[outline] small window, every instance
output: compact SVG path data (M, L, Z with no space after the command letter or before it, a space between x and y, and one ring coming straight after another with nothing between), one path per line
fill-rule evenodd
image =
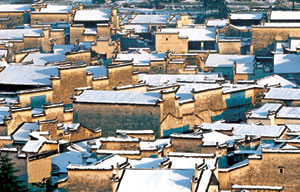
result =
M168 38L166 38L166 41L168 41Z
M282 175L284 171L283 168L280 168L280 172Z

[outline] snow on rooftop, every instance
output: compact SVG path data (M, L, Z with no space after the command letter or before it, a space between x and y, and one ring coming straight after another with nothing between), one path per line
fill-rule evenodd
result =
M149 25L145 24L139 24L141 25L134 24L136 25L125 24L127 25L123 25L122 28L124 28L123 31L124 32L128 30L129 31L133 30L134 31L136 32L134 33L144 33L149 32Z
M214 169L216 164L217 158L207 159L204 160L203 158L191 157L169 157L170 161L172 162L171 164L171 168L174 169L193 169L195 168L195 164L199 165L198 166L204 163L207 164L209 169Z
M274 27L278 28L276 27L298 27L296 28L300 27L300 23L296 22L291 23L285 22L279 22L281 23L277 22L279 23L275 22L270 22L272 23L265 23L262 25L257 25L254 27L270 27L270 28Z
M103 66L88 66L86 70L87 72L91 72L93 73L93 77L107 76L108 74L107 68Z
M67 166L70 164L84 165L84 161L83 158L85 154L86 156L86 152L74 151L67 151L69 152L59 153L58 155L51 158L51 163L57 166L58 166L60 174L61 173L67 173Z
M116 133L119 134L154 134L154 130L127 130L123 129L121 130L117 130Z
M23 37L26 36L42 36L43 34L43 30L41 29L0 29L0 40L23 40Z
M54 45L53 48L53 52L57 54L65 54L67 52L72 52L74 50L75 46L74 44L68 44L66 45Z
M219 171L222 172L227 172L232 170L237 169L241 167L247 166L249 164L249 160L247 159L244 160L239 162L227 168L219 168Z
M275 85L279 85L279 83L282 88L292 88L297 87L297 84L294 83L278 75L274 74L269 76L256 80L256 84L259 85L267 86L270 87Z
M9 107L1 106L0 107L0 124L5 122L3 121L4 117L9 115L10 114L9 111Z
M203 81L207 79L214 79L219 78L219 74L217 73L204 73L202 74L139 74L139 81L144 81L146 84L158 86L159 85L170 84L174 84L179 82L177 81L187 81L198 82Z
M277 112L278 110L282 105L283 104L273 103L265 103L264 105L259 108L255 109L252 111L251 112L251 116L250 114L249 118L264 118L264 119L268 118L269 111L270 112Z
M228 22L228 19L211 19L213 20L208 20L206 24L208 27L225 27Z
M168 20L171 17L168 15L136 15L132 20L130 23L133 24L167 24Z
M165 60L166 56L166 54L165 52L155 53L149 53L141 49L137 49L132 52L128 53L121 53L116 55L115 61L119 61L117 60L124 61L129 61L133 63L135 65L150 65L151 60L152 61L158 60Z
M21 12L30 11L30 4L0 4L0 12Z
M103 137L99 138L99 141L102 142L138 142L140 141L139 138L123 137Z
M0 57L3 57L1 56L6 57L8 53L8 50L0 50Z
M156 93L148 92L147 93L131 91L107 91L89 90L85 90L84 92L75 99L75 102L97 103L101 103L122 104L126 104L147 105L156 105L157 101L161 100L160 99L160 93Z
M4 71L3 69L0 73L0 84L13 85L46 85L51 86L51 83L50 76L56 76L58 75L58 71L57 67L50 67L32 66L12 65L6 65Z
M276 115L277 118L288 118L299 119L300 117L300 107L282 107L278 112Z
M231 13L230 15L230 19L233 20L261 20L263 16L263 14L259 13Z
M208 191L209 186L211 179L210 181L212 174L213 174L211 170L205 169L207 170L203 170L201 177L201 179L198 186L197 192L204 192Z
M271 13L270 18L271 22L273 20L282 20L280 21L289 20L300 20L300 12L298 11L283 11L275 10L277 11L272 10Z
M265 95L264 99L268 99L285 100L300 100L300 89L288 88L270 88L270 89Z
M298 124L286 124L286 125L291 132L300 132L300 125Z
M202 129L208 129L218 131L229 131L233 129L233 134L237 136L246 136L244 135L252 136L271 137L279 137L282 135L285 130L285 126L268 126L249 124L243 124L225 123L203 123L201 126Z
M80 123L59 123L61 124L57 124L57 127L65 130L69 130L73 131L74 130L78 130L79 126L80 128Z
M25 123L21 125L13 135L12 137L15 143L16 142L26 142L30 140L29 133L33 132L31 131L35 131L39 130L39 126L38 123L25 122Z
M191 181L194 174L194 169L184 169L186 170L178 169L171 169L173 170L165 169L151 169L147 170L131 169L127 169L124 174L122 179L119 185L118 192L126 192L130 191L133 192L139 192L141 191L146 192L161 191L184 192L191 192Z
M43 13L68 13L72 11L72 6L68 5L47 5L46 8L41 8L40 12Z
M274 73L278 74L285 73L300 73L300 55L288 54L275 54L274 57Z
M142 158L138 160L134 160L132 159L128 160L129 163L132 167L133 168L149 169L154 168L160 168L159 165L162 161L166 160L166 158L164 157L160 158Z
M94 170L100 169L111 170L113 166L115 169L117 166L117 164L122 165L120 164L124 164L127 162L127 158L117 155L111 155L107 157L106 157L95 163L91 165L86 165L78 164L80 165L72 164L68 165L67 168L68 169L85 169L83 170L90 169L96 169Z
M74 19L75 22L86 21L109 21L110 19L111 14L111 10L109 9L96 9L94 10L77 10L75 14Z
M236 67L236 74L253 74L254 72L254 63L243 63L241 64L237 64Z
M172 145L170 143L170 139L158 139L152 142L142 141L140 143L140 149L143 150L156 150L162 148L164 146L168 146Z
M270 186L254 185L238 185L234 184L230 187L233 189L237 189L252 190L271 190L278 191L276 190L280 191L284 189L284 187L282 186Z
M22 62L31 62L32 60L33 64L31 65L43 66L47 64L45 63L50 63L54 62L65 61L66 59L65 55L63 54L57 54L37 53L29 53L23 60Z
M252 72L253 74L253 68L255 57L254 55L230 55L214 54L210 54L207 59L205 63L205 67L233 67L235 61L237 64L237 72L243 73L247 73Z
M161 29L161 32L164 33L179 33L179 37L187 37L189 41L215 41L216 39L216 28L212 27L208 27L210 28L165 28Z
M242 138L242 137L233 136L229 136L225 134L214 131L211 132L203 134L203 140L202 138L203 144L204 145L215 145L220 144L218 145L229 143L227 144L231 144L233 143L235 139Z

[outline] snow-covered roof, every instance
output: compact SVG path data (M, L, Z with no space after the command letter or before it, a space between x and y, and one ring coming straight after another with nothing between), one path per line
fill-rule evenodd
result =
M128 53L121 53L116 55L115 61L121 60L122 61L127 61L131 62L131 60L134 65L150 65L150 62L153 61L165 60L166 56L166 54L165 52L153 53L147 53L149 52L142 50L144 49L137 49L132 52Z
M212 145L215 146L218 144L220 145L223 144L233 144L234 140L239 138L241 139L242 137L233 136L229 136L225 134L220 133L215 131L211 131L213 132L205 133L203 135L203 139L202 139L204 147L205 145L208 146Z
M167 159L163 157L161 158L142 158L138 160L130 159L128 161L129 163L132 167L133 168L147 169L156 168L160 168L159 165L161 162L166 160Z
M54 45L53 47L53 51L54 53L65 54L67 52L73 52L75 47L75 45L73 44L67 44L65 45Z
M283 133L285 130L285 126L268 126L249 124L242 124L224 123L205 123L201 125L201 129L206 129L218 131L229 131L233 129L233 134L235 135L246 136L244 135L252 136L271 137L280 137Z
M300 23L296 22L291 23L283 22L273 22L269 23L265 23L262 25L257 25L253 27L269 28L288 27L293 27L291 28L295 27L298 28L300 27Z
M270 17L270 20L282 20L280 21L289 20L300 20L300 12L298 11L283 11L275 10L277 11L272 10Z
M203 81L207 79L214 79L219 78L219 74L217 73L205 73L201 74L139 74L139 81L143 81L147 84L152 85L154 85L159 86L157 85L173 84L178 83L178 81L182 81L197 82Z
M259 13L231 13L230 15L230 19L233 20L261 20L263 16L263 14Z
M140 141L139 138L135 138L127 137L126 138L120 137L102 137L98 139L100 140L98 141L103 142L138 142Z
M135 33L144 33L149 32L149 25L145 24L139 24L141 25L135 24L136 25L127 24L122 26L123 30L123 32L131 30L135 31Z
M3 124L5 122L3 120L6 115L7 117L10 113L9 112L9 107L4 106L0 106L0 124Z
M70 130L73 131L78 130L79 126L80 128L80 123L60 123L58 124L57 125L58 129Z
M263 86L248 84L223 84L222 87L223 85L222 92L224 93L228 93L240 91L245 90L256 88L263 88Z
M88 66L86 70L87 72L91 72L93 73L93 77L96 77L107 76L108 74L107 68L103 66Z
M220 88L222 87L218 84L208 83L180 83L180 87L177 91L175 95L180 97L180 102L182 103L190 101L193 101L193 91L196 92L204 91L209 90Z
M265 119L269 117L268 116L269 112L277 112L278 110L282 105L283 104L273 103L265 103L264 105L259 108L255 109L252 111L251 112L251 116L250 114L249 118L261 118Z
M57 170L61 173L67 173L67 166L70 164L84 165L84 161L83 158L87 153L88 152L84 152L73 150L71 151L60 153L58 155L51 158L51 163L57 166L58 166L59 170Z
M218 170L221 172L227 172L232 170L237 169L241 167L247 166L249 164L249 160L247 159L244 160L234 164L231 166L227 168L219 168Z
M27 141L23 148L22 147L22 152L33 153L37 153L45 143L56 144L57 142L58 141L53 141L49 140L42 135L49 135L49 132L39 132L35 131L28 134L32 137L36 139L35 140L31 140Z
M38 53L29 53L23 60L22 62L31 62L32 60L33 64L31 65L43 66L47 63L51 63L55 62L64 61L66 60L66 58L64 54L56 54Z
M21 12L30 11L30 4L0 4L0 12Z
M216 28L212 27L207 27L209 28L165 28L161 29L161 33L179 33L179 37L186 38L188 38L188 41L215 41L216 39Z
M213 20L208 20L206 24L206 26L211 27L225 27L228 22L228 19L211 19Z
M211 179L212 174L213 174L211 170L205 169L207 170L203 170L201 177L201 180L200 181L196 192L204 192L208 191L209 186Z
M253 73L253 68L255 57L254 55L230 55L214 54L210 54L207 59L205 63L205 67L233 67L235 61L237 64L237 73Z
M168 20L171 17L168 15L136 15L132 20L130 23L133 24L167 24Z
M57 67L49 67L31 66L11 65L6 65L4 71L3 69L0 73L0 84L15 85L46 85L50 86L51 84L50 76L58 76L58 71Z
M276 115L276 118L292 118L299 119L300 117L300 107L282 107L278 112Z
M96 169L105 170L111 170L113 167L116 168L118 163L119 165L124 164L127 162L127 158L119 156L120 155L111 155L91 165L86 165L78 164L80 165L72 164L67 166L67 169L71 169L93 170L98 170Z
M195 168L195 164L200 165L204 163L207 164L209 169L214 169L216 164L217 158L205 159L197 157L169 157L169 158L172 163L170 168L175 169L193 169Z
M168 146L172 145L170 143L170 139L158 139L154 141L153 142L143 141L140 142L140 149L143 150L153 150L160 149L164 146Z
M268 99L283 100L300 100L300 89L288 88L270 88L270 90L266 93L264 99Z
M184 192L191 192L191 181L194 174L194 170L192 169L147 169L149 170L141 169L126 169L122 179L119 185L118 192L129 192L127 191L135 192L139 192L141 191L146 192L161 191Z
M40 8L42 9L38 12L43 13L68 13L72 11L72 6L68 5L48 5L44 8ZM36 13L35 11L34 13Z
M116 133L119 134L154 134L154 130L127 130L123 129L121 130L117 130Z
M43 35L43 30L41 29L1 29L0 32L0 40L21 40L25 39L22 37L27 36L35 36L39 37Z
M274 57L274 73L278 74L285 73L300 73L300 55L288 54L275 54Z
M282 186L271 186L255 185L238 185L234 184L230 187L233 189L243 189L243 191L246 190L271 190L278 191L276 190L280 191L284 189L284 187Z
M74 19L75 22L86 21L109 21L111 16L111 10L109 9L97 9L93 10L77 10L75 14Z
M291 132L300 132L300 125L298 124L286 124L286 125Z
M156 105L156 104L160 99L160 93L156 93L148 92L147 93L131 91L106 91L90 90L86 90L74 100L76 101L74 102L93 103L101 103L122 104L126 104L147 105Z
M12 137L15 143L16 142L25 142L29 141L30 138L29 135L32 131L36 131L39 130L39 126L38 123L32 122L25 122L25 123L21 125L13 135Z
M271 87L277 85L279 85L279 83L282 88L292 88L297 87L297 84L294 83L278 75L274 74L269 76L261 78L262 79L257 79L256 82L257 85L261 85Z

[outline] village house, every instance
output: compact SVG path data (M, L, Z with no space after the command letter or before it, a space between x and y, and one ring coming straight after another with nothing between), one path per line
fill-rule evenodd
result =
M141 73L155 73L153 74L166 73L167 68L166 61L167 54L163 52L159 52L159 53L155 52L151 52L150 49L131 49L129 53L123 52L124 53L115 54L117 55L113 57L113 63L127 63L125 62L133 63L133 70L138 71Z
M42 5L38 5L34 8L36 9L30 13L30 17L31 25L44 24L48 24L60 22L71 22L72 18L72 15L74 11L75 7L73 8L72 6L68 5L56 5L44 4L40 4Z
M30 5L28 4L1 4L0 7L0 28L3 29L14 28L17 26L23 25L24 24L28 24L30 20Z
M203 71L208 72L206 71L218 72L222 73L224 77L226 80L230 80L232 82L236 82L239 80L251 80L255 79L255 56L251 55L229 55L213 54L209 54L205 62L201 62L205 64L201 67Z
M216 28L212 27L213 28L199 27L193 28L164 28L157 32L156 31L155 41L156 51L161 52L165 52L169 50L175 53L195 53L216 52L217 47L216 44Z

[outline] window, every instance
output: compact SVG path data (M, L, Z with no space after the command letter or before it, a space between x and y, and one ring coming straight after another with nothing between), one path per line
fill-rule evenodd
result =
M208 42L204 42L204 50L214 50L215 48L215 42L213 41L206 41Z
M280 166L278 167L279 169L279 173L282 174L284 173L284 167Z
M166 38L166 41L168 41L168 38Z
M283 174L283 168L280 168L280 173Z

